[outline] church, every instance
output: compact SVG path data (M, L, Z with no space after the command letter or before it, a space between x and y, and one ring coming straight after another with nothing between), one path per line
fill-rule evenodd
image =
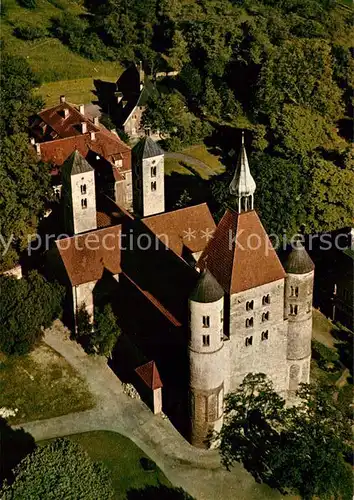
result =
M264 373L272 380L277 393L291 400L300 382L309 382L310 372L314 265L301 243L297 242L284 263L280 261L254 208L256 185L251 173L243 137L230 189L238 210L228 208L217 226L206 203L165 213L164 152L150 137L144 137L132 149L133 210L129 210L106 197L110 210L110 216L102 214L97 207L98 194L94 167L76 149L61 166L62 180L62 199L67 236L56 240L54 252L58 271L68 288L73 318L83 306L92 318L96 307L109 300L127 337L127 354L120 352L122 359L132 357L131 373L144 373L145 381L152 391L162 390L157 412L162 408L177 428L197 447L207 447L210 433L221 429L223 421L223 403L225 395L236 389L248 373Z

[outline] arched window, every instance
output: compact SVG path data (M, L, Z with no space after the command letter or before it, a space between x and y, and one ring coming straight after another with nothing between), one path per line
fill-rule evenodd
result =
M203 346L210 346L210 335L204 335L202 336Z
M264 296L263 295L262 301L262 305L265 305L270 304L270 295L268 294Z
M156 191L156 181L152 181L154 182L151 182L151 191Z
M299 287L295 287L295 296L298 297L299 295Z
M262 322L270 320L269 319L269 311L262 313Z
M253 327L253 318L247 318L245 322L245 324L246 328Z
M261 340L263 341L268 340L268 335L269 333L267 329L265 332L264 330L261 334Z
M156 166L152 166L154 167L151 167L151 177L156 177L157 171L157 170Z
M206 315L202 317L202 321L204 329L205 328L209 328L210 326L210 316L206 316Z
M247 301L246 304L246 309L247 311L252 310L253 310L254 306L254 302L252 299L251 301Z
M82 209L86 209L87 207L87 198L83 198L82 200L81 198L81 205Z
M81 193L81 195L85 195L86 193L86 184L82 184L80 187Z
M298 305L296 305L290 304L290 315L297 315L298 313Z
M245 346L248 347L246 346L251 346L253 341L253 336L249 336L251 337L246 337L245 342Z

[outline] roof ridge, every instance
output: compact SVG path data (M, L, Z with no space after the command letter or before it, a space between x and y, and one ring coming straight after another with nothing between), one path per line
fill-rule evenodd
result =
M186 210L204 205L207 205L207 202L203 202L196 205L192 205L187 207L184 207L170 211L166 212L162 212L162 213L145 217L141 219L143 221L147 219L152 220L150 219L155 218L163 216L167 214L171 214L182 211L183 209L184 211Z

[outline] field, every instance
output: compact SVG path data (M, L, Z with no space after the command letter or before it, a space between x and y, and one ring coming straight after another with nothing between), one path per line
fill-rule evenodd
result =
M24 56L42 83L37 92L43 96L47 106L56 103L60 94L66 94L68 101L75 103L89 103L95 96L90 92L93 88L93 79L99 79L107 81L116 81L123 68L119 63L91 61L72 52L58 40L50 37L33 41L26 41L16 38L13 33L14 29L20 25L40 26L46 28L50 27L52 18L59 16L63 10L79 15L85 11L75 0L37 0L37 9L31 10L20 7L15 0L3 0L3 13L1 19L1 35L6 49L9 53Z
M85 382L81 379L73 368L57 353L43 343L26 356L8 357L0 354L0 408L17 409L16 415L8 418L9 424L17 424L30 421L49 418L73 412L85 410L94 407L94 401L86 386Z
M178 155L185 155L185 159L173 158L169 157L165 158L165 174L170 175L175 172L184 175L195 175L204 179L208 179L213 175L222 173L224 171L224 167L221 163L218 156L210 153L204 144L200 144L191 146L182 150ZM206 168L201 164L203 163L208 167Z
M156 486L160 484L171 486L169 482L162 472L158 468L154 471L145 471L141 465L140 459L147 456L132 441L117 433L105 431L97 431L68 436L71 439L82 446L87 452L93 460L103 462L111 474L113 484L116 494L115 499L125 499L127 491L131 489L138 489L143 488L149 485Z

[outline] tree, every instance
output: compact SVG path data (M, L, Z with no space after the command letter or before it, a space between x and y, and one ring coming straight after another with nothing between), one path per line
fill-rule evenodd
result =
M33 91L40 83L37 76L33 72L25 59L18 56L14 56L4 53L2 56L2 69L0 79L0 138L7 134L23 132L27 129L29 116L39 111L43 106L43 100L39 97L33 96Z
M147 486L142 489L132 489L127 492L127 500L193 500L193 497L181 488L173 488L163 485L157 486Z
M325 499L338 498L348 500L352 498L351 467L344 461L348 450L347 443L351 437L350 428L347 418L335 401L332 387L302 384L297 394L297 404L289 408L285 408L285 401L275 392L271 383L264 374L248 374L239 388L227 396L224 423L221 431L217 437L220 441L220 451L223 464L229 469L235 461L241 461L259 481L263 481L288 493L300 494L303 499L321 498Z
M49 166L39 161L35 154L30 148L28 138L25 134L16 134L3 138L0 151L2 160L0 168L0 183L1 187L0 210L0 224L1 240L0 269L7 269L11 267L17 262L20 252L25 249L36 234L39 221L44 212L46 202L51 199L52 193Z
M91 339L91 345L93 350L94 350L99 354L109 357L111 354L121 332L114 314L112 308L111 304L106 304L101 312L98 308L95 312L95 332Z
M109 474L102 464L91 460L88 454L77 444L66 438L61 438L39 447L32 453L23 459L14 471L15 479L12 484L5 484L2 491L3 500L13 500L23 498L30 500L35 500L39 499L46 500L60 498L90 500L109 500L113 498L113 488Z
M4 276L0 276L0 350L6 354L24 354L30 351L35 344L43 335L43 328L49 327L52 321L60 315L63 296L63 288L55 283L50 283L36 271L32 271L27 278L23 278L19 280L12 277Z

